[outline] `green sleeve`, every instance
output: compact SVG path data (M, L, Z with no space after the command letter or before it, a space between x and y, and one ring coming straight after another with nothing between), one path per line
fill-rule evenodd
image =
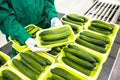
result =
M45 14L47 15L49 22L53 17L57 17L58 13L57 12L54 4L54 0L45 0L45 7L44 11L45 9Z
M12 38L17 40L21 43L24 44L27 38L31 37L31 35L26 31L22 25L18 22L17 21L15 17L14 11L11 10L8 5L7 2L3 1L5 2L0 2L0 17L3 17L1 18L0 19L0 30L5 34L12 37Z

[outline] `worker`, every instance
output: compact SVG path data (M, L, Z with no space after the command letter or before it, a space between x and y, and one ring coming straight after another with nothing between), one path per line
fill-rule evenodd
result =
M18 41L22 44L26 44L31 50L31 51L36 52L41 51L46 52L44 51L49 51L52 49L48 48L42 48L35 46L41 43L39 43L39 42L32 38L32 35L31 35L26 31L24 27L30 24L34 24L38 26L39 26L44 29L50 27L50 26L53 27L61 26L62 24L58 17L58 13L57 12L54 4L54 0L0 0L0 29L6 36L8 39L8 36L11 36L13 40L14 39ZM12 53L14 57L17 54L13 52Z

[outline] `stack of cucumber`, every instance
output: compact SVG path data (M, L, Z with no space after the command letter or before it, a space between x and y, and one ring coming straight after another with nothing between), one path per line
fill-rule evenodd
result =
M37 80L39 75L43 72L48 65L51 65L51 62L47 59L43 57L42 57L39 55L35 53L28 51L29 52L20 53L20 58L21 56L20 60L19 60L15 58L12 60L12 62L17 69L22 73L28 77L33 80Z
M50 70L52 74L50 77L47 78L47 80L80 80L80 79L77 78L78 78L71 74L71 73L61 68L57 67ZM82 80L82 79L81 80Z
M47 52L53 55L56 55L61 52L63 46L59 46L57 47L53 47L51 51Z
M36 36L36 32L37 32L41 29L39 27L32 24L30 25L29 25L25 28L27 32L31 34L33 37L34 39Z
M97 59L91 55L87 52L75 45L68 45L68 47L63 49L65 55L66 56L62 57L63 62L69 66L77 70L78 71L83 73L89 76L90 76L91 72L96 66L96 62L98 62L98 59Z
M6 59L1 55L0 56L0 67L6 63Z
M115 25L108 23L107 23L103 21L97 20L93 20L92 19L91 24L88 28L89 29L96 32L103 34L108 35L112 34L115 27Z
M67 26L63 26L63 27L52 29L45 30L40 33L39 35L41 39L41 44L44 45L48 45L60 43L69 41L69 38L71 34L71 31L69 27Z
M84 31L80 33L80 34L75 41L77 43L86 47L90 48L99 52L104 53L106 52L106 45L110 43L110 40L108 36L104 35L97 34L93 32L88 31Z
M10 70L2 70L1 74L2 72L2 76L0 76L0 80L24 80L22 78L15 73Z
M78 33L80 29L80 27L82 27L87 21L88 23L88 19L85 17L78 14L72 13L70 14L69 14L64 17L62 17L62 20L61 20L63 24L67 24L70 25L74 32L74 33Z

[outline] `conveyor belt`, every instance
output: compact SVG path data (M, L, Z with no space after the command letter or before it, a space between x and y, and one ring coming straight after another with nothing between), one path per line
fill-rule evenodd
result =
M115 23L116 23L119 16L120 10L120 5L116 4L107 3L105 2L101 2L97 0L98 1L95 1L93 5L92 5L90 9L89 7L89 10L84 14L92 18L93 19L97 19L110 22Z

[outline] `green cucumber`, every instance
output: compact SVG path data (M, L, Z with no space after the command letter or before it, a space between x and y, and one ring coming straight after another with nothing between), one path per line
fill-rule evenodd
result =
M92 26L90 26L89 29L96 32L107 35L110 35L112 32L104 29Z
M33 71L39 75L41 72L37 70L37 69L32 66L22 58L21 57L20 61Z
M36 61L40 64L44 66L47 65L47 64L44 58L37 54L33 52L29 51L25 52L23 52L27 54Z
M94 65L93 65L89 62L80 58L78 58L78 57L73 55L70 53L66 52L65 54L65 58L66 57L71 60L75 62L75 63L88 69L93 69L94 67Z
M84 40L86 41L94 44L105 48L106 46L106 42L105 42L101 40L95 39L84 35L80 35L79 37Z
M9 80L7 79L2 76L0 76L0 80Z
M105 22L98 20L93 20L91 23L91 25L97 27L101 28L112 31L114 26Z
M52 48L58 52L60 52L61 51L61 47L60 46Z
M81 72L89 76L90 76L91 72L90 70L83 67L82 67L74 62L64 57L62 59L64 63L73 68L80 72ZM75 80L74 78L73 80Z
M82 27L76 24L71 23L67 21L63 21L62 19L62 23L65 24L67 24L71 26L72 29L77 31L78 29L79 31L79 27Z
M89 48L99 52L104 53L106 52L106 49L104 48L93 44L81 39L78 37L75 42L79 44Z
M23 79L13 72L9 70L3 70L2 73L4 78L8 80L23 80Z
M57 34L68 31L70 29L66 26L62 27L61 27L54 29L45 30L40 33L39 36L42 36L50 34Z
M63 17L62 20L65 21L75 24L76 24L80 26L84 25L82 24L84 23L74 21L66 17Z
M44 41L40 44L44 45L48 45L61 43L69 41L68 40L68 38L63 39L54 41Z
M29 27L25 28L27 32L33 31L32 30L36 27L34 26L27 26Z
M91 55L84 51L79 49L69 48L64 48L64 50L63 48L64 52L68 52L82 59L86 60L90 62L96 62L96 61Z
M73 44L69 44L68 47L69 48L78 49L76 50L81 50L84 51L81 49L77 46Z
M85 17L81 16L82 15L72 13L72 14L65 15L69 18L69 19L80 22L84 22L83 23L88 21Z
M28 77L33 80L37 80L38 76L35 72L30 69L24 64L20 61L16 59L13 59L12 62L17 69L22 73Z
M48 77L47 80L55 80L51 78L53 77Z
M106 42L106 44L110 43L110 40L108 36L104 35L96 34L92 32L88 31L84 31L79 34L82 34L89 37L96 39L101 40L105 42ZM93 37L93 35L94 35L94 36Z
M36 27L31 31L28 33L33 34L35 33L40 30L38 29L40 28Z
M37 62L27 54L25 53L20 53L21 58L23 58L27 63L28 61L28 65L29 64L35 68L39 71L41 72L45 70L44 69L41 64L40 64Z
M6 62L5 58L1 55L0 56L0 65L4 65Z
M57 34L50 34L42 36L41 35L41 39L45 41L51 41L60 40L66 38L68 38L70 35L71 33L68 29L68 31Z
M90 54L90 52L86 52L88 51L82 49L75 45L71 44L69 44L68 47L69 48L77 49L82 51L83 52ZM90 62L93 63L95 63L100 61L100 60L97 56L93 55L90 55L95 59L94 62Z
M54 49L52 49L52 50L47 53L49 53L53 55L57 55L59 53Z
M60 76L56 74L52 74L51 76L53 80L66 80Z
M64 78L66 79L64 80L81 80L79 79L73 75L69 72L61 68L56 67L56 68L50 70L51 72Z

